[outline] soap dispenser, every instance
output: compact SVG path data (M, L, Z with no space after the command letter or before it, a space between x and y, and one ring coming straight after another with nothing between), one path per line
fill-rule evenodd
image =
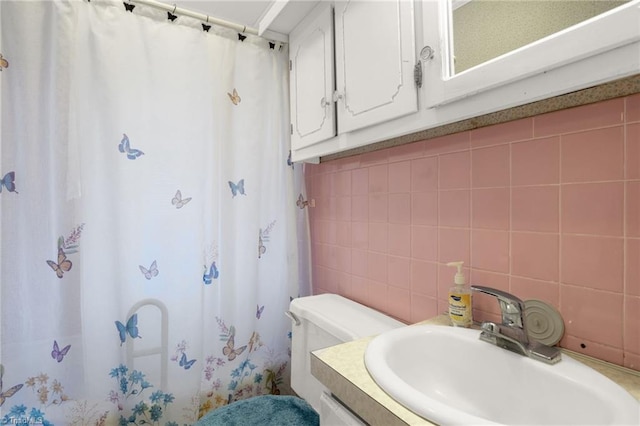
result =
M465 287L466 281L462 268L464 262L460 261L447 263L447 266L456 267L457 271L454 278L454 286L450 288L448 296L449 312L449 316L453 325L457 327L470 327L472 323L472 297L470 288Z

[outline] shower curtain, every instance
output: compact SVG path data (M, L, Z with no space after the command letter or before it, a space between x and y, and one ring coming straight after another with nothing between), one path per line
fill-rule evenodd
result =
M302 192L299 165L291 165L288 144L286 46L218 28L206 28L184 16L168 21L166 12L110 1L47 1L1 1L1 117L0 182L1 279L0 424L191 424L206 411L252 395L287 393L291 324L283 314L292 298L310 291L304 274L299 277L298 240L304 241L304 213L295 203Z

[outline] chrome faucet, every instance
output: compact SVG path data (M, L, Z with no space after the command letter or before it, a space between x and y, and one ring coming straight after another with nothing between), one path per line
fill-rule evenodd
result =
M472 285L471 290L487 294L497 298L500 306L502 318L501 325L493 322L482 322L480 339L484 341L525 356L551 364L561 361L561 352L559 348L547 346L539 342L529 340L524 317L525 309L524 302L514 295L494 288Z

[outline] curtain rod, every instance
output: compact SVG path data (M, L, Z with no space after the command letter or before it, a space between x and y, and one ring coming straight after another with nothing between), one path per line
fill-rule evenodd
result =
M244 34L249 34L259 36L258 29L207 15L202 13L196 12L183 8L153 0L124 0L129 3L138 4L142 4L169 12L173 14L178 14L200 20L207 23L229 28ZM263 35L272 40L288 43L288 36L272 31L265 31Z

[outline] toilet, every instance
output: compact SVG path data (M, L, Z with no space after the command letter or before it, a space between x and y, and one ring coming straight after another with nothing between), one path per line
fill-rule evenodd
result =
M312 351L373 335L404 326L404 324L370 308L335 294L323 294L293 299L286 314L292 319L291 386L298 396L282 395L263 395L238 401L209 412L196 422L193 426L217 426L246 425L248 417L252 419L252 424L278 426L282 424L311 425L334 426L348 425L353 426L365 425L362 421L344 406L310 373L310 355Z
M287 313L294 323L292 327L291 378L291 387L299 396L307 401L320 415L320 425L340 425L344 424L355 425L363 423L335 399L331 397L330 392L310 373L310 355L312 351L373 335L379 334L406 325L379 312L358 303L335 294L323 294L294 299L290 304L290 309Z

